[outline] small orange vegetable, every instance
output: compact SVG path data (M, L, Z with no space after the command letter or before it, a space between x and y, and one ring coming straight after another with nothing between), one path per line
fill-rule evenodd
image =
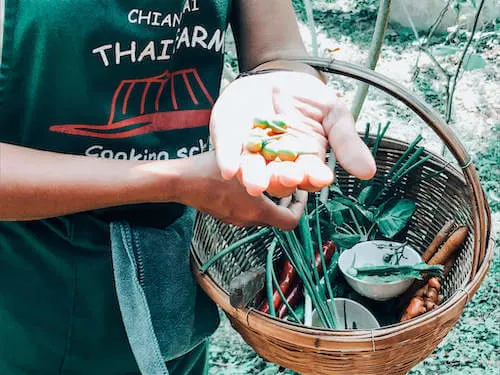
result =
M272 141L264 144L262 149L261 152L262 156L264 157L266 161L273 161L277 158L279 150L277 147L276 142Z
M278 152L278 156L281 161L292 161L292 162L296 160L298 156L298 152L291 150L281 150Z

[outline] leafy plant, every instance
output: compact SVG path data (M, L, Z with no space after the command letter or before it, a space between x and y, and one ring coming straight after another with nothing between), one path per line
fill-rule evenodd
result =
M431 158L431 155L423 156L424 148L417 145L423 138L419 135L410 145L384 176L368 181L357 181L356 185L362 187L358 194L354 194L354 192L344 193L338 184L331 185L330 190L334 195L317 208L326 219L323 219L323 234L342 248L349 248L359 242L379 238L392 239L406 227L416 209L416 203L410 200L403 198L399 192L402 183L408 174ZM383 127L379 124L376 137L372 147L372 153L376 155L382 139L390 124L388 123ZM366 134L369 134L370 127L368 123ZM365 135L365 141L369 138Z

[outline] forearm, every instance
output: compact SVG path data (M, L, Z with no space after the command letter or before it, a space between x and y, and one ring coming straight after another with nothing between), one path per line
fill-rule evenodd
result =
M151 162L110 160L42 151L0 143L0 220L31 220L57 216L99 208L154 201L174 201L176 197L176 184L178 173L178 162Z
M265 0L235 0L233 9L232 22L237 47L240 71L245 71L271 69L281 69L307 73L320 79L324 82L326 81L324 75L308 65L290 60L295 58L306 57L308 54L301 38L290 0L275 0L271 1Z

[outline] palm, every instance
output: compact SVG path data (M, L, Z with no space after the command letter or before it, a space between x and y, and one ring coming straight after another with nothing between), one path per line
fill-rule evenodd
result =
M243 78L234 82L222 93L213 110L210 125L219 167L224 178L229 179L237 176L250 194L256 196L266 191L272 195L279 197L290 195L298 188L309 191L316 191L333 182L333 175L324 162L325 153L328 142L333 146L337 157L343 166L359 177L368 178L372 176L374 171L374 163L366 147L359 139L354 129L352 118L345 107L334 101L335 96L321 81L304 73L284 72L271 73ZM296 144L307 147L314 154L301 155L294 161L275 161L267 162L261 154L244 152L244 144L255 118L272 119L278 117L282 119L295 130Z

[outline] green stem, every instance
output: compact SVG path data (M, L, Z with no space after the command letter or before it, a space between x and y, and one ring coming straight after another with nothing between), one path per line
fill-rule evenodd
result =
M304 254L306 259L309 264L312 262L314 257L309 250L309 243L311 239L311 237L308 226L308 225L307 221L306 223L307 207L304 212L299 221L298 226L299 233L301 237L304 244L303 250L304 249L305 250ZM298 241L294 244L298 246Z
M424 147L419 147L408 159L398 171L394 174L390 180L390 184L397 182L403 175L404 171L408 169L421 155L424 151Z
M318 312L319 316L322 316L322 324L331 328L334 328L334 322L331 320L329 315L325 313L327 308L323 298L319 294L312 277L311 270L311 266L304 256L305 250L304 252L299 243L294 232L285 232L286 240L296 249L292 249L288 256L294 259L297 266L297 271L303 282L304 286L307 290L315 307Z
M292 243L289 237L289 233L285 231L284 235L286 239L283 236L283 232L273 227L273 231L279 243L289 260L293 268L296 270L297 274L302 281L305 289L309 295L312 302L316 297L314 291L310 285L311 280L306 276L307 272L304 272L302 263L301 262L300 254L301 254L300 250L295 250L291 249ZM323 325L326 326L328 324L324 315L321 311L318 311L318 315ZM316 300L314 303L316 304Z
M265 228L258 231L235 242L226 248L222 250L207 260L200 268L200 273L204 273L215 263L220 259L230 253L247 243L255 240L259 238L268 234L272 230L269 228Z
M391 275L397 275L416 271L416 272L429 274L434 275L442 275L443 270L445 266L439 265L428 265L424 263L420 263L415 265L390 265L368 266L364 266L353 268L356 272L356 276L368 276Z
M363 136L363 142L366 144L368 144L369 137L370 131L370 127L371 125L368 121L365 126L365 132Z
M387 174L386 178L388 181L399 167L403 161L413 150L416 146L423 138L421 134L419 134L415 139L408 147L406 150L391 168Z
M411 166L401 174L401 175L396 182L398 181L406 175L408 174L414 169L423 164L427 161L431 159L432 159L432 155L427 155L416 163Z
M351 218L352 218L358 232L357 233L361 236L366 236L366 233L360 225L352 209L350 207L348 210L350 214Z
M373 223L369 229L366 235L366 237L364 237L364 241L367 241L370 237L372 230L376 227L376 223Z
M300 324L302 323L300 319L298 317L295 312L290 305L287 300L280 288L274 269L272 269L272 276L274 287L277 291L280 296L281 299L285 305L295 321Z
M274 251L276 247L276 242L274 239L268 249L266 264L266 287L268 303L270 315L275 317L276 315L273 299L273 293L272 274L274 273L273 266L273 261Z
M334 301L334 296L332 288L328 269L323 252L322 245L322 240L320 231L319 214L316 214L316 230L318 239L318 245L321 263L323 270L324 278L330 300L332 301L332 307L331 312L333 320L335 324L335 328L339 326L338 317L338 313ZM315 204L317 208L318 205L318 199L316 195Z
M381 141L388 129L390 125L390 121L389 120L381 131L377 133L377 136L374 145L372 149L372 153L375 158ZM379 125L379 130L380 128L380 123Z

